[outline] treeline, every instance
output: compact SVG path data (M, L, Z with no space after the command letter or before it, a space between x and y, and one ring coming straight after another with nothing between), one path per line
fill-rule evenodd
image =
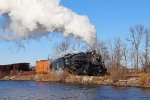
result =
M112 40L103 41L98 39L97 39L95 44L92 46L87 45L80 40L81 39L76 40L72 40L69 38L68 38L63 41L62 41L56 45L56 50L58 53L65 52L68 50L74 50L81 51L96 50L97 52L97 53L101 54L106 66L109 67L123 67L128 68L141 69L145 71L148 71L150 67L150 30L142 25L136 25L129 28L129 31L126 38L125 36L123 41L120 37L117 37Z

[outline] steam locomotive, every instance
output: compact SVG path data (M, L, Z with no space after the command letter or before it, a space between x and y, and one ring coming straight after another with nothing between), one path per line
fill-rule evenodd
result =
M52 63L52 68L54 68L56 70L60 68L67 70L70 73L80 75L90 75L88 76L95 75L105 75L107 72L107 70L105 66L104 61L102 61L102 59L101 55L97 54L96 51L91 51L93 52L82 52L74 54L68 54L61 58L59 58Z

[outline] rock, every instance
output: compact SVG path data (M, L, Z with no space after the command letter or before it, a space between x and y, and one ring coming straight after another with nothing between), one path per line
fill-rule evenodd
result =
M15 76L13 76L9 78L11 79L9 80L13 80L15 77Z

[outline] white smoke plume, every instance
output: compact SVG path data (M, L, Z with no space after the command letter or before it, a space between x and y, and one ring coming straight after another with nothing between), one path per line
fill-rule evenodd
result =
M3 38L10 41L12 40L16 40L20 39L22 40L38 38L39 37L48 35L49 33L56 32L61 32L65 36L73 35L76 38L81 38L85 41L90 44L92 44L95 42L96 32L95 28L90 22L87 16L79 15L67 8L60 5L60 0L0 0L0 16L7 14L9 18L9 21L7 25L3 30Z

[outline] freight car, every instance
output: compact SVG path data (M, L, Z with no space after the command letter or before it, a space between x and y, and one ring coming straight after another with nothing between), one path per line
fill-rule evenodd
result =
M22 71L29 71L30 70L29 65L29 63L15 63L15 64L1 65L0 66L0 78L4 77L6 75L10 74L11 71L15 73L15 72Z
M91 51L93 52L85 52L84 54L84 52L73 54L68 54L61 58L59 58L52 63L52 68L57 69L61 68L61 67L66 70L70 73L73 73L79 75L105 75L107 72L107 70L105 66L104 61L102 61L101 55L97 54L96 51Z
M29 71L30 69L29 67L29 63L13 63L15 64L2 65L0 65L0 70L3 71L12 71L10 70L17 71Z
M50 60L39 60L41 61L36 61L36 68L35 69L36 73L46 73L50 72L51 62Z

